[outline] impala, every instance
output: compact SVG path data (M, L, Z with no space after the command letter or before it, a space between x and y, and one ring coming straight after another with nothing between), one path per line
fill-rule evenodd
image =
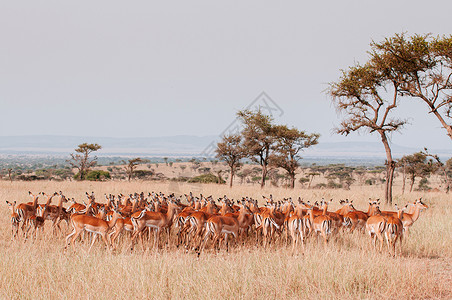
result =
M75 252L75 240L81 233L85 231L90 232L94 234L90 247L88 251L89 253L99 234L105 243L107 248L110 249L111 243L109 240L108 232L113 228L117 220L121 215L121 214L117 207L114 207L114 212L113 219L109 221L106 221L95 217L82 214L73 214L71 217L71 224L73 228L73 232L69 234L66 238L66 244L64 248L66 250L71 242ZM86 211L88 211L90 204L88 204Z
M400 245L402 241L403 227L403 225L401 220L403 215L403 211L402 209L398 209L396 205L397 213L398 213L397 217L391 216L389 216L385 217L386 221L386 225L384 233L386 240L389 254L391 254L391 247L393 252L393 256L396 256L396 249L395 249L397 241L399 238L401 240Z
M427 205L423 203L421 199L419 199L414 203L413 208L413 213L404 213L402 218L401 218L403 225L404 234L408 234L408 232L409 228L413 225L415 221L417 221L420 215L420 212L425 209L429 209Z
M225 246L228 252L229 249L228 235L231 234L236 238L238 237L239 225L238 219L234 217L218 216L213 216L207 220L206 225L206 230L202 244L199 248L198 257L205 247L209 236L213 235L213 243L214 249L222 234L225 234Z
M31 217L36 215L37 201L38 201L39 193L35 196L34 194L29 191L29 194L33 200L31 203L22 203L17 206L16 211L18 214L20 219L23 223L21 228L24 230L26 224L27 226Z
M302 248L304 251L304 234L305 232L304 227L303 216L305 215L304 210L304 205L299 198L299 204L295 207L294 212L287 220L287 230L291 237L292 241L292 255L295 251L296 247L298 248L298 243L301 242Z
M47 220L51 220L52 222L52 227L54 231L55 232L56 232L56 228L60 229L59 224L63 218L63 203L64 203L68 202L66 198L62 193L60 190L59 194L59 198L58 203L55 207L55 205L50 205L50 201L48 201L47 208L47 212L45 216ZM44 213L40 215L44 216ZM57 193L53 194L56 195Z
M171 226L173 218L179 209L179 206L175 204L173 200L169 200L168 209L166 214L159 212L154 212L143 210L137 216L137 212L131 216L131 220L134 226L134 233L132 237L132 243L131 248L133 251L134 244L137 237L143 230L143 229L147 227L155 229L154 242L154 248L156 245L158 250L160 234L162 229Z
M328 242L330 236L332 232L332 218L327 214L327 210L328 206L326 202L322 201L321 207L323 211L321 216L314 217L312 205L309 209L309 219L311 227L311 233L320 233L322 236L324 240L324 245L326 246Z
M15 201L12 203L8 201L6 201L7 205L10 207L11 213L11 214L10 218L12 227L11 232L14 239L18 234L19 224L21 220L19 215L16 211L15 207L16 203L16 201Z
M383 235L386 227L386 219L383 217L379 208L379 204L377 203L373 203L372 206L371 212L371 216L367 219L366 224L366 229L371 239L371 243L373 241L374 248L376 248L377 242L377 237L380 242L380 251L381 253L384 241Z

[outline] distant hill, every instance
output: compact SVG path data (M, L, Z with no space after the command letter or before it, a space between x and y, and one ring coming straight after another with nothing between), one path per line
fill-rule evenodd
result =
M139 138L84 137L66 136L8 136L0 137L0 154L22 154L37 155L41 154L50 155L67 155L72 152L77 145L84 142L101 144L103 149L97 153L100 156L129 156L133 155L140 156L200 156L210 146L214 145L219 138L216 136L197 136L179 135L177 136L170 136ZM321 158L368 159L384 159L385 153L382 143L376 142L354 142L329 142L321 143L307 150L303 153L303 157L310 158ZM422 150L422 147L416 148L409 147L393 144L392 149L394 157L398 157L416 152ZM441 149L429 149L430 152L448 158L452 156L452 147Z

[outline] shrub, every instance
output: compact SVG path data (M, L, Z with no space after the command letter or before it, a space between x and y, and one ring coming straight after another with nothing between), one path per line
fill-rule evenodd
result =
M332 180L328 180L327 187L329 188L336 189L341 188L344 186L341 184L337 183Z
M316 184L313 188L318 189L323 189L327 187L327 184L323 183L318 183L320 184Z
M100 170L94 170L88 172L85 179L87 180L94 181L102 181L108 179L112 178L111 177L109 172Z
M147 179L153 176L156 173L152 170L136 170L133 172L133 176L134 178L143 179Z
M365 185L374 185L375 184L375 180L373 179L368 179L365 181Z
M212 174L204 174L192 178L187 182L192 183L219 183L224 184L226 183L225 180L221 179L220 178Z

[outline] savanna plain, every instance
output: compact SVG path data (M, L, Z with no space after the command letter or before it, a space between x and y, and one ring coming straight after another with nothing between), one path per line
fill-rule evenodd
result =
M262 196L272 194L274 199L293 198L312 202L323 199L334 199L328 210L334 211L340 207L339 199L352 199L356 209L367 211L369 198L383 198L383 188L379 186L352 186L350 190L316 189L289 189L280 187L236 186L230 188L225 185L135 181L81 182L57 182L51 181L30 182L0 181L0 299L106 299L111 298L128 299L256 299L260 298L281 299L452 299L452 195L441 192L414 192L402 194L398 186L394 190L394 202L402 206L421 197L430 208L422 212L401 245L397 245L398 256L392 258L385 249L380 253L371 245L369 236L362 232L340 232L333 236L325 248L321 239L308 238L304 252L300 248L294 253L282 238L266 248L256 244L253 236L243 243L233 244L228 252L223 248L218 253L208 249L198 257L195 252L176 247L174 233L169 245L161 245L160 249L137 246L130 252L130 235L123 235L115 251L108 251L99 239L88 254L89 243L77 241L74 252L71 247L64 251L65 237L72 230L62 223L62 232L53 234L50 222L45 225L44 232L36 239L12 238L11 230L10 211L5 201L29 202L28 191L52 193L60 190L67 196L79 200L86 199L85 192L94 192L101 202L104 194L125 194L152 191L182 195L191 191L196 194L211 195L216 199L226 194L229 198L238 199L247 196L262 200ZM381 209L394 209L382 204Z

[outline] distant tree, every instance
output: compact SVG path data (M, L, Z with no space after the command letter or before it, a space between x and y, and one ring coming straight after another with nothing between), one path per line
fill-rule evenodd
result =
M307 183L311 182L310 181L310 178L306 177L303 177L299 179L299 183L303 186Z
M148 162L150 161L143 159L139 158L135 158L127 161L122 160L122 163L125 164L124 168L126 173L128 177L128 181L130 181L133 175L135 170L139 164Z
M319 176L321 174L317 172L309 172L307 175L309 179L308 188L310 188L313 180L315 176Z
M102 148L99 144L92 144L84 143L77 146L79 147L75 149L76 154L71 153L71 159L68 161L72 167L78 170L79 177L77 178L80 180L84 180L86 175L90 168L96 165L97 161L97 156L90 160L90 154Z
M230 171L230 177L229 175L230 182L229 186L232 187L234 177L236 172L240 165L240 161L245 155L245 151L242 142L242 138L240 134L232 134L223 136L221 141L217 144L216 153L217 153L216 157L220 159L225 161L229 167Z
M168 165L168 157L164 157L163 159L166 165L167 167Z
M7 172L8 170L8 176L10 181L12 182L12 168L8 168Z
M449 193L450 189L451 181L450 179L452 174L449 174L448 170L448 165L449 163L452 167L452 159L450 159L444 164L438 156L438 155L429 153L427 148L424 148L424 150L422 153L426 155L426 157L430 157L435 160L438 168L442 171L444 178L444 182L446 186L446 193ZM452 169L451 167L451 171L452 173Z
M254 112L248 110L238 111L238 116L244 125L244 129L242 130L243 142L245 149L247 149L247 156L253 161L259 163L262 167L261 184L261 188L265 187L265 182L267 175L270 155L272 154L272 147L275 142L275 137L273 131L273 119L269 116L262 113L260 111Z
M427 159L427 155L421 152L418 152L411 155L402 156L401 161L403 161L406 166L406 172L409 177L410 181L410 193L412 189L415 182L416 177L420 177L424 178L430 175L434 170L435 172L435 167L431 159L429 162Z
M427 105L429 112L435 116L446 130L449 137L452 139L452 121L452 35L440 37L433 37L429 34L408 36L404 33L385 39L383 42L378 43L374 42L371 45L371 50L370 54L373 62L378 67L386 70L389 77L398 83L397 89L401 95L419 99Z
M334 105L340 113L344 114L344 118L340 125L335 131L339 134L346 135L356 131L365 131L378 134L384 146L386 154L386 178L385 199L387 203L392 203L392 190L394 174L396 163L393 159L390 146L388 139L388 134L401 129L406 122L405 120L401 120L390 116L392 110L396 108L399 100L399 79L393 77L390 69L385 68L371 61L362 66L358 64L344 71L338 82L332 83L330 85L329 93L332 97Z
M299 161L301 158L301 151L312 146L317 144L320 136L319 134L308 134L295 128L289 128L285 125L277 125L273 127L273 132L275 139L275 143L273 147L274 151L270 157L270 161L271 165L285 169L290 179L289 187L294 188L296 171L300 165Z

